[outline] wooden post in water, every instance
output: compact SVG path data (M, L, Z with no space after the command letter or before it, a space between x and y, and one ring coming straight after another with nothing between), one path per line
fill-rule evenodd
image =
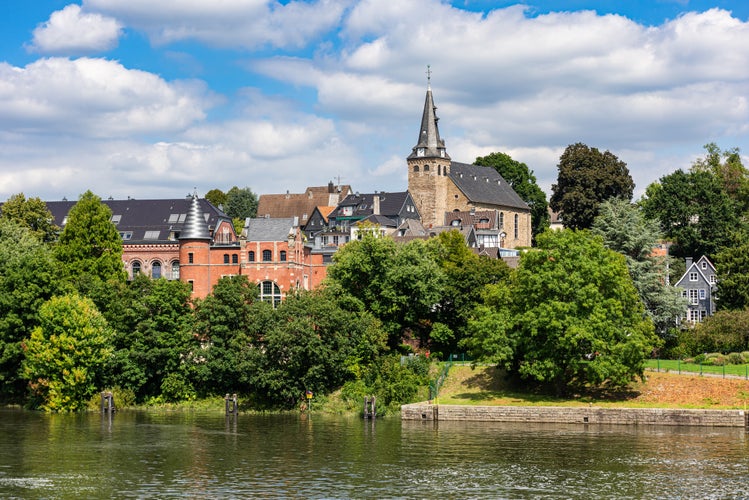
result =
M231 394L231 395L227 393L225 396L225 411L226 415L238 415L238 399L236 394Z
M376 397L374 396L369 397L365 396L364 401L364 412L363 414L365 419L372 419L376 418Z
M112 392L108 392L104 391L106 392L101 392L101 413L107 413L112 414L115 410Z

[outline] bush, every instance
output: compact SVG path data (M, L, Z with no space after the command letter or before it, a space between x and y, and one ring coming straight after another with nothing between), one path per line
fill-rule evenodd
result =
M741 353L733 352L727 355L727 363L730 364L734 364L736 365L745 363L744 359Z

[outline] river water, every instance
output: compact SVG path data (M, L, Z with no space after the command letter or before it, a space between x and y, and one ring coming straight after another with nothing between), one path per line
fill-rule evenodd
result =
M462 422L402 422L396 418L370 422L358 418L317 415L266 416L242 415L227 418L223 414L120 412L111 417L96 414L51 415L13 410L0 410L0 498L269 498L290 497L341 498L749 498L749 437L743 429L517 424Z

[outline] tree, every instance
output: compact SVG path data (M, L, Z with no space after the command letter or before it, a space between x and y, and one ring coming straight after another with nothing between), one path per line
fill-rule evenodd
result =
M504 153L492 153L483 157L477 157L474 164L495 169L510 185L513 189L531 208L532 232L534 242L536 236L547 229L550 224L546 195L538 185L534 174L525 163L514 160L508 155Z
M712 174L716 177L726 193L737 205L738 209L742 212L746 212L749 208L749 171L743 165L738 147L723 151L714 143L704 145L706 156L693 162L691 172L707 172Z
M83 291L93 281L105 282L111 279L118 281L126 281L126 276L122 260L122 240L115 226L111 221L112 214L110 209L102 203L100 198L88 190L71 209L68 215L68 220L61 234L54 254L61 264L66 275Z
M34 329L29 339L24 342L25 358L23 365L23 375L28 381L35 403L43 410L53 412L78 411L85 408L88 400L97 392L102 370L111 354L111 331L91 300L77 295L65 295L52 298L40 307L40 325Z
M740 220L734 209L734 205L715 176L709 172L701 171L686 173L680 169L647 186L646 195L640 203L646 217L657 220L664 235L676 244L670 248L673 256L681 258L692 257L696 259L703 255L713 257L719 249L730 243L732 232L741 226Z
M205 194L205 199L209 201L213 205L216 207L221 207L223 210L226 206L227 196L224 192L219 189L212 189Z
M460 341L466 336L468 321L477 305L482 303L485 286L506 281L509 277L509 269L503 260L478 256L469 249L463 236L457 231L446 231L428 241L428 247L435 261L444 274L445 280L441 295L435 306L435 323L430 334L430 348L433 354L447 354L458 352Z
M601 152L596 148L591 148L580 142L567 147L560 158L557 183L552 186L553 193L550 202L551 208L560 214L565 227L575 229L589 229L598 213L599 204L610 198L619 198L631 200L634 188L634 183L626 164L609 151Z
M29 337L32 330L39 325L39 310L42 304L60 291L60 283L57 276L56 263L48 246L40 241L28 228L21 226L17 222L2 218L0 222L0 401L19 403L26 394L26 383L21 377L21 364L23 359L22 340Z
M56 238L59 228L54 225L54 218L44 202L37 197L26 199L23 193L19 193L12 196L2 205L2 209L0 213L0 219L14 221L30 230L40 241L51 242Z
M153 280L144 275L139 275L130 283L115 289L118 307L109 309L107 316L113 317L110 326L116 326L112 341L114 351L105 380L109 386L132 390L139 401L165 394L168 400L185 399L194 393L185 381L179 398L175 393L176 380L185 380L183 356L189 349L192 339L190 328L192 317L189 284L178 281L170 281L163 279ZM104 302L109 304L116 303L108 298Z
M226 198L225 213L230 217L244 219L250 217L255 217L257 213L258 199L257 195L248 187L240 188L233 186L226 194Z
M569 386L597 385L604 384L613 387L624 386L643 373L645 360L657 343L652 323L645 315L642 304L629 276L624 257L604 246L602 240L586 231L548 231L539 236L537 250L523 254L512 284L511 297L513 320L511 337L514 356L512 372L524 378L553 384L559 394Z
M669 256L660 257L653 255L653 250L662 238L657 221L645 219L640 209L626 200L618 199L610 199L600 204L599 213L594 222L592 232L602 237L605 245L610 249L624 255L631 278L648 315L654 324L656 333L664 339L671 328L675 327L677 318L682 314L686 306L686 301L677 289L668 285Z
M716 271L719 278L717 285L719 299L716 306L722 310L743 310L749 308L749 241L739 241L722 249L715 257Z
M475 362L490 363L504 369L511 369L514 356L513 342L511 336L512 315L511 308L510 288L506 282L494 285L489 285L484 289L482 302L477 305L468 323L468 335L461 341L460 346L466 349Z

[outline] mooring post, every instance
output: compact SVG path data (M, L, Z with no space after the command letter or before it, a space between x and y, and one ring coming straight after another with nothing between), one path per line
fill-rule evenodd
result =
M236 415L238 412L238 399L237 394L231 394L227 393L225 396L225 415Z
M115 411L112 392L108 392L104 391L105 392L101 392L101 404L100 402L101 413L112 413Z

